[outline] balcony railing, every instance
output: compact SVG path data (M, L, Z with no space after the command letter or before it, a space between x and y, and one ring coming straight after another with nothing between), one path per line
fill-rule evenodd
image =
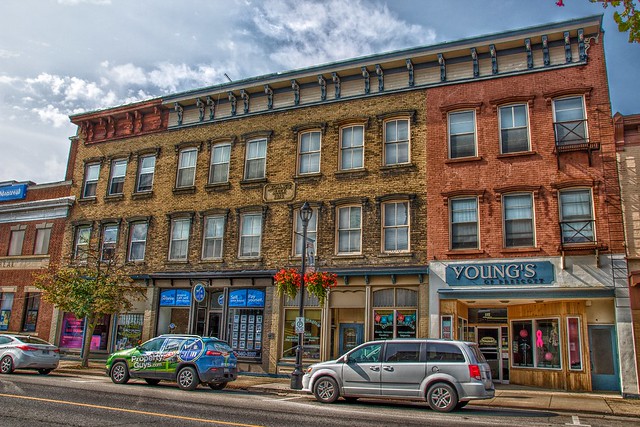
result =
M596 150L600 147L598 142L590 142L586 135L587 120L576 120L572 121L558 122L554 123L555 138L556 148L558 152L587 150Z
M560 228L562 239L562 245L586 245L595 243L594 228L595 220L578 220L574 221L564 221L560 222Z

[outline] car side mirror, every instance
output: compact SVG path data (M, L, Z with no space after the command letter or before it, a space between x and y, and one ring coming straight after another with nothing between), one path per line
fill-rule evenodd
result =
M349 358L347 354L346 354L341 357L341 361L346 364L349 362Z

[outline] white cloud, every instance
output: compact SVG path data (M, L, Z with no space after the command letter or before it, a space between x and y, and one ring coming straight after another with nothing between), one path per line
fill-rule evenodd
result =
M127 84L143 85L147 83L147 78L143 69L130 63L115 66L109 69L107 60L104 66L108 68L107 73L114 82L120 85L129 85Z
M39 117L41 121L46 122L50 122L54 127L58 128L69 123L69 118L67 114L62 112L57 108L50 104L43 108L33 108L31 111Z
M80 4L86 4L105 5L109 5L111 4L111 0L57 0L59 4L73 6Z
M0 49L0 59L7 59L19 57L20 55L19 53L11 51L4 49Z

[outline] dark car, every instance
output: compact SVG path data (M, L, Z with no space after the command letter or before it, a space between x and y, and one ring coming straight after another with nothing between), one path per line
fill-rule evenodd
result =
M49 374L52 370L58 367L60 357L58 347L50 343L39 338L28 335L20 335L4 334L0 336L0 373L5 374L10 374L16 369L29 369L36 370L43 375Z
M176 381L179 387L184 390L194 390L201 383L205 383L215 390L221 390L231 381L237 379L237 360L236 355L229 345L225 342L216 338L193 335L181 335L172 334L156 337L134 348L123 350L113 353L108 357L106 365L107 374L115 384L126 384L130 378L140 378L152 385L158 384L161 380Z

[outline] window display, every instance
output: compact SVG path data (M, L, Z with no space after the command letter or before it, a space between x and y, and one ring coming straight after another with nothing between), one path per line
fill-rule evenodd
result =
M517 321L512 322L512 367L530 367L550 369L561 369L561 361L559 325L559 319L537 319L533 320Z
M262 338L264 307L264 290L256 289L236 289L229 292L228 330L230 334L230 338L229 342L231 346L240 358L261 359L262 351Z

